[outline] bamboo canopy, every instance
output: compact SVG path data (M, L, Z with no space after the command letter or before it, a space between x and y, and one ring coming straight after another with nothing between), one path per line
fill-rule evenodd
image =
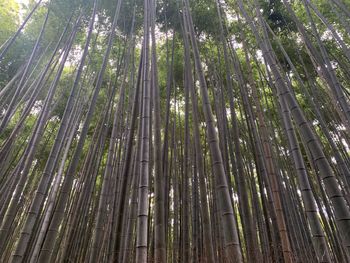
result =
M322 262L350 263L350 2L342 0L78 0L0 0L0 262L28 262L32 263L63 262L179 263Z

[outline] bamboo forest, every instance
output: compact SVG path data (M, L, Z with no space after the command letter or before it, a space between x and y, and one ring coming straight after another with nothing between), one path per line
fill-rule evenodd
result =
M78 263L201 263L233 263L270 262L283 263L350 262L350 0L0 0L0 262L48 263L55 262Z

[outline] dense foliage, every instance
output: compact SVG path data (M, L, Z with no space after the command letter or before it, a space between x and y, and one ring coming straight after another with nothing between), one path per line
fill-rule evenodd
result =
M104 0L30 0L26 1L0 0L0 262L309 262L350 262L350 3L345 0Z

